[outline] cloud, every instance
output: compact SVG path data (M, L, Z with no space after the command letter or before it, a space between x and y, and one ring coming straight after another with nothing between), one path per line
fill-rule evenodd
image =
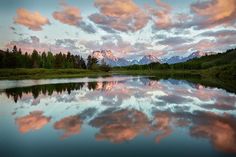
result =
M175 46L181 44L189 43L190 42L194 40L186 37L177 36L175 37L167 37L164 39L158 42L159 44L171 46Z
M134 0L108 0L110 1L104 0L95 0L95 7L99 8L97 9L101 12L93 14L89 16L89 19L95 23L104 27L108 27L115 30L123 32L130 32L128 31L134 32L139 30L146 26L148 22L148 17L146 13L137 5L132 1Z
M66 138L73 135L78 134L80 133L81 125L82 125L82 121L79 116L71 116L64 118L54 124L54 128L57 129L59 129L64 130L64 134L63 134L62 138Z
M16 123L19 127L19 131L22 133L26 133L30 131L33 131L41 129L41 128L47 124L48 124L51 119L51 117L49 117L43 116L43 112L41 111L36 111L32 112L28 115L18 118L15 119Z
M75 50L79 47L76 47L77 40L75 39L56 39L55 44L57 46L62 47L66 47L71 50Z
M156 0L156 3L158 7L158 9L151 9L152 14L153 14L155 25L157 28L164 29L169 28L173 25L172 24L171 14L170 14L172 10L171 6L166 3L165 3L160 0Z
M194 14L193 23L198 29L205 28L209 28L221 25L228 26L232 26L236 21L236 1L234 0L226 0L228 1L222 0L213 0L209 1L199 1L191 5L191 12Z
M8 27L13 31L17 30L16 29L16 28L12 26Z
M22 40L11 41L4 46L7 48L12 49L15 44L18 48L21 48L22 52L26 52L30 53L35 49L40 52L46 51L45 52L49 51L57 53L61 52L65 53L69 51L71 52L75 52L79 49L78 48L76 49L75 45L71 45L74 43L69 43L69 45L67 41L64 41L67 43L63 44L58 44L58 41L56 40L55 44L53 44L41 42L39 38L35 36L31 36L30 38L20 39Z
M189 42L185 42L181 43L180 41L176 41L177 43L179 42L179 44L175 44L175 42L172 43L175 45L171 45L171 42L169 44L167 39L160 41L161 44L168 44L167 47L165 47L164 51L167 52L171 52L173 56L173 54L178 55L185 54L188 52L198 51L207 52L215 52L224 51L228 49L233 48L236 46L235 41L236 43L236 39L235 34L234 36L232 31L231 33L233 34L231 35L230 36L228 31L224 31L220 32L209 32L200 34L197 36L204 36L211 37L210 39L208 38L201 38L198 40L192 40L192 42L190 38Z
M120 143L126 141L131 140L141 133L143 133L148 126L148 120L147 116L143 113L135 110L120 110L122 111L118 111L98 117L92 120L90 124L95 127L100 128L100 132L96 135L96 139L99 140L108 140L114 143Z
M235 118L228 115L218 116L216 114L210 113L201 113L203 114L197 116L201 117L203 118L195 120L194 125L191 129L190 132L192 136L197 137L208 138L217 149L226 152L236 153L236 131Z
M42 26L49 24L50 24L49 20L47 20L49 19L43 16L38 12L30 12L27 10L23 8L19 8L21 9L17 9L17 17L14 18L14 22L17 24L19 24L29 28L30 29L34 31L38 31L42 30Z
M181 104L191 102L191 99L188 99L182 96L172 94L168 94L170 95L167 95L159 97L159 99L165 102L165 103L176 104Z
M66 3L61 4L63 10L59 11L56 11L52 14L54 18L62 23L78 27L82 29L84 31L88 33L96 33L96 31L92 24L87 23L84 21L82 21L82 17L79 8L72 6L67 5Z
M217 103L213 104L210 104L202 106L207 109L211 109L226 110L235 110L236 108L235 106L228 104L224 103L226 104Z
M190 13L183 13L185 12L172 14L173 10L169 4L165 3L160 0L156 0L156 5L157 3L158 8L148 7L148 9L153 20L155 24L155 25L154 29L158 30L159 29L173 29L173 28L182 30L187 29L194 27L194 29L203 29L210 28L218 26L231 27L235 27L236 19L236 1L234 0L227 0L229 1L221 0L217 0L199 1L192 3L190 9Z
M163 139L169 136L173 132L171 128L171 118L173 118L169 115L171 114L165 113L157 113L155 116L153 122L154 120L154 124L155 125L151 126L151 130L161 132L161 133L156 136L156 142L158 142L158 143Z
M77 25L82 19L81 15L80 14L80 10L77 8L73 6L69 6L65 4L62 5L63 9L64 10L58 11L53 12L53 17L57 20L65 24L72 25Z
M81 41L81 44L85 46L87 48L93 51L94 50L112 50L116 57L117 56L124 56L124 53L127 53L131 51L132 47L130 43L126 41L123 40L121 36L117 35L105 35L107 36L102 36L102 42L98 41Z
M189 23L190 22L192 18L191 17L188 13L182 12L173 13L174 11L174 10L170 4L163 2L160 0L156 0L156 6L152 7L153 6L147 6L147 11L148 9L151 18L154 23L153 29L156 33L156 30L167 30L175 28L177 31L177 29L181 29L181 31L185 28L191 27Z
M119 35L111 34L113 35L105 35L100 38L103 40L91 41L86 41L84 40L80 42L83 45L88 49L92 51L97 50L111 50L113 54L117 57L124 57L126 58L133 57L131 58L136 57L142 56L147 54L151 54L157 56L162 56L163 54L164 53L160 51L153 48L151 44L146 42L142 42L130 43L130 42L125 40Z
M200 34L199 33L200 36L209 37L214 37L219 38L232 36L236 36L236 30L220 30L218 31L207 31Z
M91 33L96 33L96 31L92 24L87 23L83 21L82 20L79 24L79 26L84 32Z

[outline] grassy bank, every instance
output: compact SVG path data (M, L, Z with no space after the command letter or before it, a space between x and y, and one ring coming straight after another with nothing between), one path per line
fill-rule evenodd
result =
M68 78L87 77L93 77L111 75L111 73L107 72L99 71L95 71L80 69L26 69L20 68L18 69L0 69L0 79L40 79L59 78Z
M41 79L64 78L68 78L91 77L107 76L116 75L135 75L152 76L151 78L159 80L160 79L167 79L171 78L175 79L186 80L193 83L201 84L205 86L221 88L226 90L230 92L236 93L236 80L233 75L234 71L232 71L231 67L227 67L223 66L224 67L216 67L211 69L203 70L114 70L110 72L95 71L76 69L0 69L0 79L10 79L8 80L15 79Z
M21 68L17 69L0 69L0 79L26 79L59 78L65 78L88 77L108 76L113 75L140 75L157 76L161 78L208 78L206 79L212 78L225 79L235 79L236 77L236 68L229 65L225 65L227 66L220 66L207 69L197 70L192 70L164 69L155 69L157 70L152 69L148 70L149 69L137 70L115 69L114 69L110 72L106 72L97 70L95 71L93 70L75 69L25 69Z
M182 78L189 77L208 78L230 79L236 79L236 66L234 65L225 65L223 66L218 66L206 69L193 70L185 69L152 69L134 70L119 69L115 69L111 72L114 74L136 75L144 75L164 77L174 77L172 78L179 77L184 77Z

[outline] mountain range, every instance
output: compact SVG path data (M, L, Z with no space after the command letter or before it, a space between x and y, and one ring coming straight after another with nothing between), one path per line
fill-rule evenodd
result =
M191 59L195 58L199 58L206 55L206 53L198 51L196 51L194 52L189 55L185 57L177 56L173 56L169 58L166 58L162 59L161 63L165 63L172 64L178 63L185 62Z
M169 58L159 59L156 57L152 55L145 55L139 60L133 59L135 60L128 60L124 58L119 58L115 56L114 55L111 51L112 50L102 50L100 51L95 51L92 53L92 57L97 58L100 64L103 62L113 67L118 66L124 66L133 65L135 64L140 65L149 64L153 62L165 63L172 64L183 62L185 62L189 60L194 58L198 58L205 55L207 54L199 51L194 52L189 55L185 57L175 56L173 56Z

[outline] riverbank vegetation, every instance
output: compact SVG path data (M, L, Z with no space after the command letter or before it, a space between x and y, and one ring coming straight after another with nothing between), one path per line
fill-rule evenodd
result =
M58 54L54 54L51 52L44 53L37 52L35 49L31 54L26 53L22 53L15 45L11 51L4 51L0 50L0 79L25 79L54 78L59 78L95 76L100 76L116 74L131 75L144 75L166 77L194 77L209 78L234 79L236 78L236 49L227 50L225 53L220 53L216 54L193 59L186 62L181 63L171 64L152 63L145 65L134 65L123 67L115 67L111 68L103 62L100 64L98 64L98 60L89 55L85 61L82 56L77 55L73 55L69 53L65 54L60 53Z

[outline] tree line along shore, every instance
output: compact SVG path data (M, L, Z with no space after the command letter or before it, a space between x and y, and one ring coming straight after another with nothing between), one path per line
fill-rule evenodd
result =
M39 52L36 50L30 53L22 53L21 49L14 46L12 50L7 49L6 51L0 50L0 79L13 79L36 78L59 78L66 77L103 76L115 74L134 75L155 75L172 77L179 76L191 76L212 77L228 79L236 78L236 49L230 49L223 53L214 54L214 55L203 56L199 58L195 58L185 62L173 64L162 64L158 62L145 65L133 65L122 67L111 67L104 62L98 63L99 61L95 58L90 55L85 60L82 56L78 55L74 55L69 52L65 54L60 52L55 54L51 52Z

